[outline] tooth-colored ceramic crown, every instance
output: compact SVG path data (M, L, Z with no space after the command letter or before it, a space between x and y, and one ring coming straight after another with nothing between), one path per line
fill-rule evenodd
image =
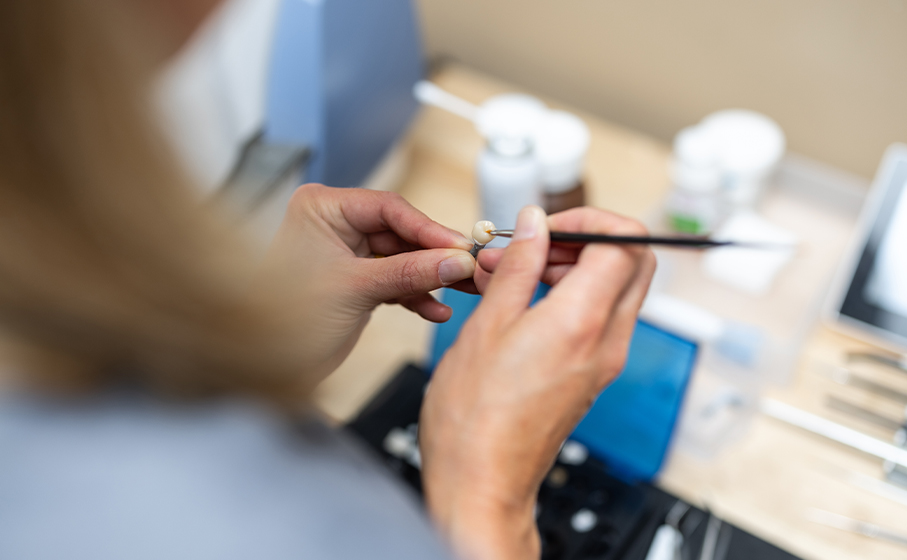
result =
M483 245L488 243L494 238L488 232L496 229L494 224L490 221L484 220L476 223L472 231L472 238L478 243Z

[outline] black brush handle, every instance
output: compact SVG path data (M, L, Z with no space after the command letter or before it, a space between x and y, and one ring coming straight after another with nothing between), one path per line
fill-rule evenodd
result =
M552 242L567 243L578 243L582 244L591 243L634 244L655 245L700 248L706 248L737 245L731 241L717 241L706 238L684 237L619 236L614 235L592 234L561 232L550 232L550 238Z
M580 244L597 243L655 245L704 249L720 247L736 247L758 249L790 249L794 247L790 244L757 242L747 242L720 240L715 240L705 237L696 237L682 236L676 237L654 236L626 236L564 232L550 232L551 242ZM490 235L510 238L513 234L513 230L491 230Z

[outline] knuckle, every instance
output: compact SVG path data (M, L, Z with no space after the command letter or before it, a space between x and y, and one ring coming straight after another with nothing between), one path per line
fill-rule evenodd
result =
M394 276L392 281L399 293L407 295L414 295L420 292L419 288L421 283L420 280L422 275L419 267L415 262L407 260L403 262L401 266L393 272Z
M323 185L315 183L307 183L296 188L289 201L288 206L293 209L298 209L308 205L311 199L319 194L323 189L328 188Z
M641 222L634 219L632 223L635 231L638 235L649 235L649 231L647 227Z
M579 347L585 346L598 338L603 320L607 315L607 310L603 309L589 309L584 307L582 308L577 308L575 312L565 316L563 318L557 326L559 332L575 345Z
M621 230L628 235L643 236L647 236L649 232L648 228L638 220L627 218L626 217L621 225Z
M627 361L626 351L612 351L607 353L606 357L603 359L602 368L610 381L617 377L623 370Z
M586 206L585 206L568 209L554 214L551 216L556 216L564 218L568 218L581 217L590 215L594 215L599 212L604 212L601 210Z
M390 207L396 207L402 205L408 205L408 203L403 196L396 192L383 191L377 193L380 198Z
M316 183L307 183L298 187L293 194L293 198L303 198L308 196L312 196L323 190L327 188L324 185Z

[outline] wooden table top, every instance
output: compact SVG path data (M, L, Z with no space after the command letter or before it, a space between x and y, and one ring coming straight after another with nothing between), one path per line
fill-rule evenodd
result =
M817 525L805 518L809 508L823 509L907 533L907 506L846 483L843 472L851 471L881 479L881 462L758 414L742 436L707 461L678 449L672 452L658 485L692 503L707 505L723 518L806 559L841 560L863 558L891 559L907 557L907 548ZM426 107L417 118L404 144L410 156L408 172L398 192L435 220L466 233L480 217L473 167L482 142L470 122L436 109ZM579 114L590 126L592 137L587 166L590 204L634 217L645 218L667 193L669 147L656 140L546 99L550 105ZM353 353L317 391L316 402L327 415L339 422L351 418L405 361L423 361L430 343L431 325L397 305L378 308ZM820 325L807 337L794 377L787 385L770 388L767 395L846 424L847 418L834 416L822 407L825 396L838 390L833 382L815 373L815 363L838 363L845 351L871 347ZM477 104L493 94L515 91L512 86L458 66L448 66L432 78L437 84ZM907 391L907 377L871 370L867 374L885 378L885 382ZM894 405L866 397L864 403L894 414L904 413ZM863 430L885 440L892 434L860 426Z

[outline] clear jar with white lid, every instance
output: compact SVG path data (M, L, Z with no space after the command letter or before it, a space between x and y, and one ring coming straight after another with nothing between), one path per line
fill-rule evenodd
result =
M707 235L717 227L724 214L722 191L722 173L716 158L716 150L708 136L699 127L690 127L681 131L674 140L674 157L671 169L671 177L673 189L666 202L666 214L670 227L679 233L698 235Z

